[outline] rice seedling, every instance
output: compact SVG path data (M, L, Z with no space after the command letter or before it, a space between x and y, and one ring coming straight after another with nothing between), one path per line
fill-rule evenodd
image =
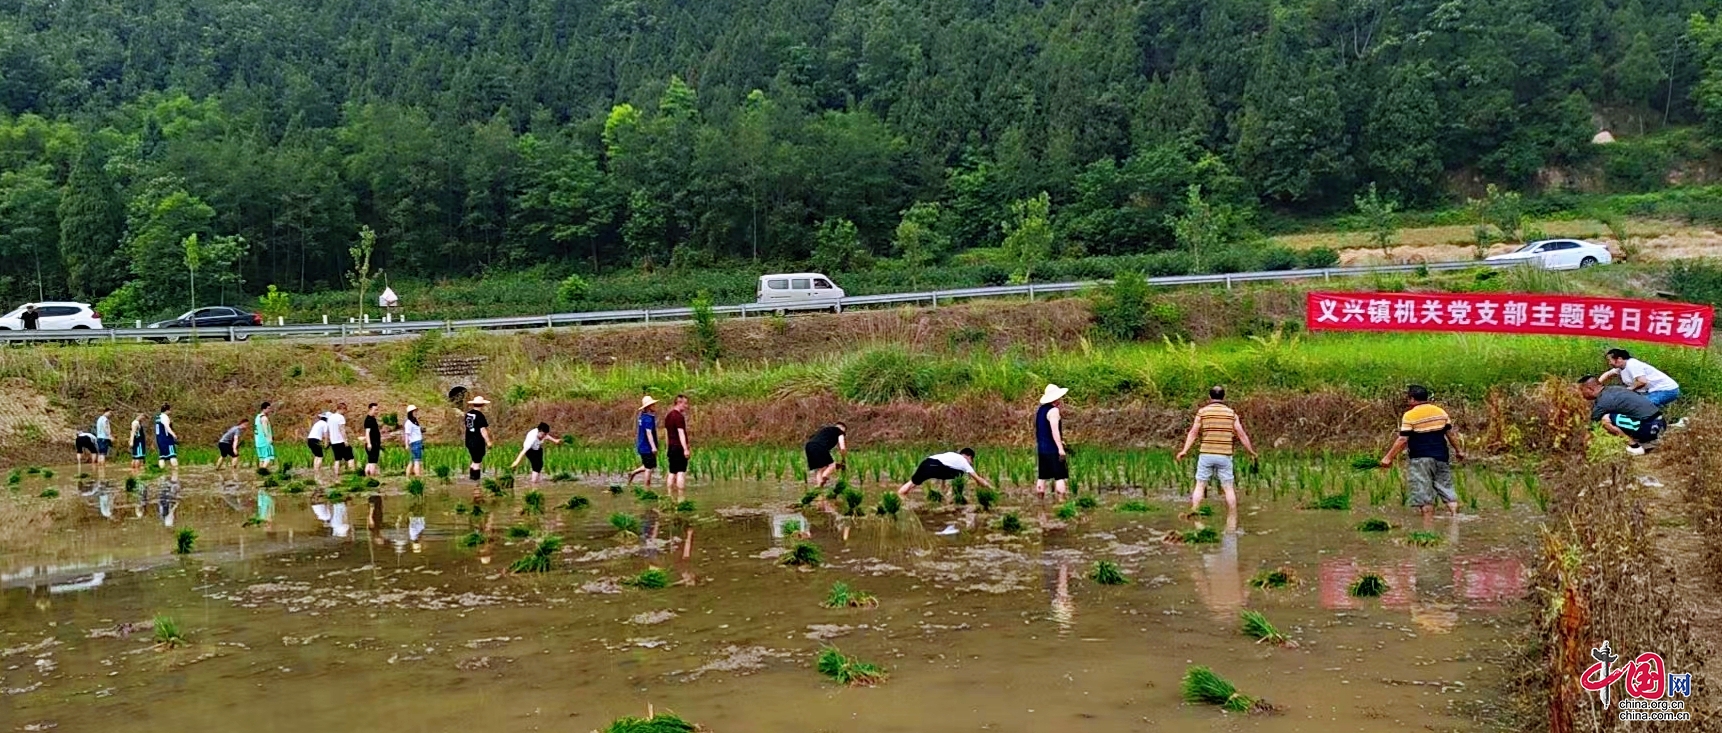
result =
M76 480L85 480L90 478L90 474L83 472L79 472L75 477Z
M1521 483L1525 494L1531 497L1540 512L1547 513L1550 503L1550 496L1547 490L1540 486L1537 475L1534 471L1525 471L1521 476Z
M536 573L547 572L553 568L553 556L561 550L563 543L562 537L554 535L548 535L541 538L532 552L517 559L509 566L510 573Z
M1180 537L1185 544L1209 544L1218 543L1221 538L1219 532L1212 527L1208 527L1204 526L1197 529L1181 533Z
M416 477L408 480L405 485L405 492L409 495L415 497L422 497L425 491L425 486L424 481Z
M175 536L175 553L181 555L191 554L194 550L195 543L199 534L193 529L185 528L178 530Z
M58 498L60 496L60 492L54 488L45 488L38 495L39 498L50 499Z
M1321 510L1331 510L1348 511L1351 507L1351 495L1344 493L1337 493L1319 497L1306 508Z
M925 498L928 504L939 505L944 502L944 495L938 490L929 486L925 491Z
M1007 534L1018 534L1025 530L1024 524L1016 512L1008 512L1001 517L999 529Z
M842 496L850 487L849 483L846 478L840 476L837 480L833 482L827 495L827 498L836 499Z
M483 490L493 497L500 497L505 496L500 483L495 478L486 478L481 481L481 486Z
M559 508L570 511L576 511L588 508L591 504L590 500L586 497L581 495L572 495Z
M1349 594L1355 597L1378 597L1384 594L1389 590L1389 586L1381 576L1373 573L1364 573L1348 587Z
M691 500L685 499L676 503L673 510L678 513L693 513L697 511L697 506L695 502Z
M1406 539L1406 544L1417 547L1432 547L1440 545L1443 541L1442 536L1434 532L1424 531L1414 531L1409 533Z
M1129 582L1115 562L1107 560L1099 560L1088 574L1089 579L1103 585L1123 585Z
M456 504L453 511L460 516L465 516L470 514L472 507L465 503L461 502Z
M156 615L152 621L153 631L152 637L157 650L171 649L185 646L189 643L179 627L176 620L164 615Z
M1204 504L1197 507L1197 509L1187 514L1187 516L1208 518L1214 516L1214 510L1212 506Z
M346 498L344 491L337 489L332 489L326 492L326 499L330 504L343 503Z
M782 532L784 536L797 536L802 532L803 526L800 520L791 519L783 522L782 527Z
M837 648L828 646L822 650L817 660L817 668L820 673L844 685L857 686L870 686L886 680L887 675L883 669L876 665L864 662L842 654Z
M516 540L530 537L532 533L532 529L525 525L521 525L517 524L509 527L505 534L507 538Z
M1261 589L1280 589L1288 587L1296 581L1295 575L1290 568L1281 567L1276 569L1260 571L1249 580L1249 586Z
M289 494L299 494L304 492L306 488L304 483L299 481L290 482L286 487L286 492Z
M1143 500L1134 499L1123 502L1115 507L1115 511L1123 513L1149 513L1155 510L1155 506L1150 504Z
M1241 612L1242 630L1244 634L1256 639L1258 643L1263 642L1282 645L1288 643L1289 639L1275 628L1262 613L1252 610L1245 610Z
M139 483L137 477L133 476L129 476L125 478L124 487L125 492L129 494L138 492L137 491Z
M373 478L364 478L362 484L365 489L378 489L381 485L380 480Z
M1267 709L1264 703L1239 692L1232 683L1220 677L1205 666L1193 666L1188 668L1181 682L1182 697L1187 702L1217 705L1228 711L1237 712L1250 712Z
M266 477L272 475L272 473L270 469L266 467L260 467L255 470L255 474L260 477Z
M1357 531L1368 533L1381 533L1390 531L1392 528L1391 524L1385 520L1380 518L1368 518L1356 526Z
M1078 508L1085 511L1098 508L1099 504L1098 498L1092 494L1083 494L1076 497L1075 501Z
M847 584L841 581L833 582L826 601L821 605L826 608L870 608L878 605L878 599L872 594L852 588Z
M994 489L986 487L981 487L976 490L975 495L976 501L981 510L985 512L991 512L993 508L997 503L999 498L998 492Z
M21 483L23 476L20 470L15 468L8 473L7 482L10 485L16 485Z
M43 468L40 473L41 477L45 479L51 479L55 477L55 472L51 469Z
M860 516L864 513L860 507L864 501L864 495L860 490L851 488L844 491L841 497L845 506L844 515L853 517Z
M438 465L433 468L433 474L444 484L451 483L450 478L452 471L451 467L447 465Z
M821 497L821 491L817 489L812 489L803 493L798 503L799 507L809 507Z
M283 481L292 479L294 465L292 462L282 462L279 474Z
M250 528L264 525L265 521L261 517L255 516L249 516L242 524L242 528Z
M1075 519L1079 514L1078 505L1073 501L1067 501L1059 506L1055 512L1055 516L1060 520L1065 521L1070 521Z
M634 489L634 496L636 500L642 503L655 503L661 498L656 492L640 488Z
M892 490L887 489L881 496L877 511L878 514L884 516L897 517L901 509L902 505L901 498Z
M951 485L952 493L952 503L956 506L965 506L970 503L965 493L965 485L960 481L953 481Z
M604 733L696 733L700 730L697 726L671 714L664 714L646 718L623 717L612 722L604 729Z
M260 485L264 488L275 488L279 487L281 483L277 476L269 475L264 477Z
M802 541L795 544L783 557L781 564L792 566L815 568L823 564L823 554L821 548L812 542Z
M613 483L608 486L608 492L614 495L620 495L623 491L623 484Z
M1350 461L1350 468L1361 471L1376 469L1381 467L1379 459L1369 455L1356 455Z
M523 498L522 513L528 515L541 515L544 513L545 503L544 495L538 491L534 490L526 493Z
M29 475L34 476L39 475L42 471L41 467L33 466L29 466L26 471Z
M671 581L669 573L665 570L655 566L651 566L637 574L623 579L622 584L631 587L649 590L662 589L668 587Z
M484 534L478 531L471 531L460 538L459 542L460 546L467 549L476 548L487 543L488 539Z
M641 528L640 520L636 517L625 513L618 512L610 515L609 520L610 525L620 533L626 535L638 535Z

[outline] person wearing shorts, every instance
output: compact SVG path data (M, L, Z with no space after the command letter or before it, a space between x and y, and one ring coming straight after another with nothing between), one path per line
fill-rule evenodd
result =
M410 455L410 460L406 473L409 477L423 475L423 430L416 413L417 405L408 405L405 414L405 419L402 425L403 441Z
M306 440L309 450L313 457L313 475L314 479L320 478L320 472L325 454L325 446L329 433L329 425L325 414L318 414L314 419Z
M837 422L832 425L823 427L814 433L804 446L808 470L813 473L811 479L822 490L830 478L842 464L833 454L833 450L846 461L847 456L846 425L842 422Z
M653 473L658 465L658 443L656 427L656 400L648 395L642 397L636 424L636 451L640 459L640 465L626 474L627 484L631 486L635 478L643 475L644 479L643 484L646 489L650 490Z
M1630 441L1627 450L1630 455L1643 455L1649 446L1659 439L1667 425L1660 407L1646 396L1624 387L1603 387L1599 377L1587 376L1580 379L1579 388L1582 396L1593 403L1591 420L1602 424L1605 430Z
M470 409L464 414L464 433L465 445L469 453L470 460L469 469L469 479L476 482L482 478L483 459L492 443L488 429L488 421L481 408L491 403L483 396L476 396L468 402Z
M110 454L113 443L113 438L111 428L111 409L105 408L96 420L94 433L96 445L95 461L99 464L105 464L107 456Z
M1452 517L1457 517L1458 499L1454 488L1450 461L1463 458L1461 445L1447 412L1430 402L1431 395L1427 388L1414 384L1407 387L1406 397L1409 408L1402 416L1398 436L1389 451L1380 461L1381 467L1390 467L1401 451L1408 455L1407 477L1411 505L1421 511L1426 524L1433 519L1436 500L1446 504Z
M1058 499L1066 497L1069 476L1067 451L1062 432L1062 416L1060 408L1062 400L1069 390L1054 384L1047 384L1035 414L1034 425L1036 439L1037 465L1036 496L1045 499L1048 480L1052 482Z
M253 417L254 443L259 467L265 469L269 468L275 459L273 440L272 424L270 418L272 407L271 403L266 401L261 404L259 413Z
M86 453L93 464L98 455L96 439L94 434L82 431L78 431L75 436L75 454L77 463L81 471Z
M155 435L158 448L158 466L164 468L171 463L176 469L178 465L177 448L177 434L172 430L170 412L170 405L164 404L155 422Z
M226 430L220 437L217 444L219 456L215 468L219 470L229 459L233 468L238 469L238 456L237 451L239 439L247 421L242 418Z
M131 423L129 435L133 472L141 470L147 451L147 443L145 423L146 415L139 413Z
M920 462L909 481L902 485L897 492L899 496L904 496L913 488L931 480L947 481L966 475L970 477L982 487L992 488L991 484L975 472L973 464L975 453L972 448L964 448L958 451L932 455Z
M673 501L685 500L686 490L686 476L691 449L691 444L688 438L686 414L689 402L685 395L677 395L665 420L668 447L666 452L668 477L666 483L670 497Z
M531 469L530 484L538 484L542 479L544 460L544 451L543 444L547 442L559 444L563 441L551 435L548 424L542 422L526 434L521 450L511 465L511 469L518 467L523 459L528 461Z
M378 417L379 408L377 403L369 403L367 410L367 414L362 426L364 431L366 456L367 460L364 470L365 476L380 476L380 458L382 447L380 424Z
M327 425L327 445L337 476L345 469L357 469L355 455L347 439L346 432L347 420L344 415L347 404L340 401L334 411L325 414Z
M1217 480L1221 485L1230 518L1235 515L1237 505L1235 488L1234 441L1241 443L1254 459L1258 454L1235 411L1225 403L1226 393L1224 386L1216 385L1209 389L1210 400L1198 410L1182 447L1174 459L1181 462L1191 449L1199 444L1194 487L1192 492L1191 515L1199 510L1209 484Z

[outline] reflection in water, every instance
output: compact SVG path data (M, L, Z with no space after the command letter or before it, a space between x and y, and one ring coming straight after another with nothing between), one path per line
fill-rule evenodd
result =
M176 512L178 507L181 487L177 479L163 479L158 490L158 498L157 502L158 512L165 527L172 528L174 525Z
M1069 560L1059 560L1057 567L1057 573L1056 582L1051 602L1051 618L1059 626L1061 635L1069 633L1074 627L1076 607L1069 590L1069 580L1071 565Z
M101 586L106 578L106 572L97 572L92 575L82 579L65 583L50 585L48 589L50 594L60 594L90 590Z
M99 513L105 518L110 520L114 518L114 496L113 491L103 488L99 481L97 484L97 504Z
M328 523L333 532L333 536L344 539L350 535L352 527L348 518L348 506L345 501L333 504L329 509L330 516Z
M1218 552L1201 554L1199 568L1192 574L1199 595L1217 618L1229 620L1235 616L1243 606L1246 591L1239 561L1239 544L1240 534L1237 530L1237 512L1231 509L1227 514L1225 527Z

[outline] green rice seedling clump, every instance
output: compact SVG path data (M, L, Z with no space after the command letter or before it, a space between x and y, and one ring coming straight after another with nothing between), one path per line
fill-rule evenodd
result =
M42 469L40 474L42 478L47 479L51 479L55 477L55 472L51 469Z
M661 714L651 718L640 718L624 717L611 722L603 733L696 733L700 730L697 726L671 714Z
M590 499L582 495L572 495L561 506L563 510L574 511L582 510L590 507L591 503Z
M199 534L195 530L188 528L178 530L175 536L175 553L182 555L191 554L194 550L195 544Z
M187 645L188 641L179 627L176 620L164 615L156 615L152 621L153 631L152 637L155 642L157 649L171 649Z
M637 487L633 492L636 500L642 503L655 503L661 498L656 492Z
M651 566L635 575L621 580L622 584L631 587L650 590L663 589L670 585L670 574L665 570L655 566Z
M1194 511L1189 513L1190 516L1203 517L1205 518L1212 517L1214 513L1213 507L1205 504L1198 507Z
M1351 507L1351 498L1348 494L1337 493L1320 497L1311 504L1309 508L1320 510L1329 510L1348 511Z
M888 489L881 495L879 505L877 511L878 514L895 518L901 510L902 505L901 498L893 491Z
M34 476L39 475L42 470L40 467L34 466L29 466L26 471L29 475Z
M425 485L423 480L415 477L407 481L405 485L405 490L408 495L415 497L422 497L425 491Z
M299 494L304 492L306 488L303 482L299 481L293 481L286 485L286 492L289 494Z
M823 553L819 546L810 542L803 541L796 543L784 557L782 564L791 566L815 568L823 564Z
M573 473L566 471L556 472L551 478L551 482L560 483L570 482L575 480L575 476Z
M1018 534L1025 530L1024 524L1016 512L1008 512L1000 519L1000 530L1008 534Z
M1075 497L1076 506L1080 509L1086 511L1098 508L1099 504L1098 498L1092 494L1083 494Z
M864 495L860 490L851 488L845 490L841 496L845 506L845 516L859 516L863 513L861 507L864 500Z
M534 490L526 493L523 498L523 513L529 515L541 515L544 513L545 503L544 495L539 491Z
M464 548L471 549L486 544L487 540L486 536L482 533L478 531L471 531L461 537L459 544Z
M868 608L878 606L878 599L872 594L852 588L841 580L833 583L826 600L822 605L826 608Z
M982 511L987 512L991 512L994 506L996 506L999 498L998 492L994 489L987 487L981 487L976 490L975 494L976 502Z
M805 492L801 497L798 503L799 507L809 507L820 498L821 494L820 490L816 489L812 489Z
M1118 505L1114 510L1124 513L1149 513L1155 510L1156 507L1143 500L1137 499L1128 500Z
M1443 541L1442 536L1434 532L1424 531L1414 531L1409 533L1406 539L1407 544L1417 547L1432 547L1440 545Z
M250 528L264 525L265 521L261 517L255 516L249 516L242 524L242 528Z
M1119 566L1115 562L1107 560L1099 560L1088 575L1090 579L1102 585L1123 585L1130 581L1123 575Z
M609 522L611 526L621 533L632 535L637 535L642 527L638 518L625 513L618 512L612 514L609 518Z
M136 493L138 486L138 479L134 476L128 476L125 481L124 486L126 493Z
M264 488L275 488L279 487L281 483L278 477L272 475L268 475L263 478L261 485Z
M1228 681L1220 677L1205 666L1193 666L1188 668L1181 682L1182 698L1188 702L1217 705L1228 711L1237 712L1246 712L1266 708L1255 699L1242 694Z
M1189 544L1209 544L1218 543L1221 538L1219 532L1212 527L1201 527L1195 530L1183 532L1181 536L1184 543Z
M1249 584L1253 587L1261 589L1279 589L1288 587L1295 582L1295 574L1288 568L1281 568L1260 571L1250 579Z
M260 467L255 470L255 474L260 477L266 477L271 475L272 473L270 469L266 467Z
M965 492L966 488L964 482L957 480L952 482L951 486L952 492L952 503L956 506L966 506L970 503Z
M620 495L623 491L623 485L618 483L613 483L608 486L608 491L612 494Z
M784 536L794 536L800 534L803 529L802 521L798 520L793 519L784 521L781 528Z
M532 532L531 528L527 526L518 524L509 527L506 532L506 536L510 539L524 539L531 536Z
M1079 510L1077 504L1071 500L1059 505L1054 515L1060 520L1065 521L1070 521L1075 519L1079 514Z
M23 476L20 470L15 468L8 473L7 482L10 485L16 485L21 483Z
M1350 461L1350 466L1355 470L1369 470L1381 467L1379 459L1368 455L1356 455Z
M367 489L378 489L381 485L380 479L372 478L365 478L363 481L363 486Z
M1385 520L1380 518L1369 518L1360 523L1356 527L1358 531L1368 533L1379 533L1391 531L1391 524Z
M38 494L39 498L51 499L60 497L60 492L54 488L45 488Z
M1348 589L1349 594L1355 597L1379 597L1383 595L1389 590L1389 586L1381 576L1373 573L1365 573L1352 583Z
M505 473L497 479L498 486L505 491L511 492L515 487L515 476L510 473Z
M433 468L434 475L444 484L450 483L450 478L452 471L451 467L446 465L438 465Z
M1285 644L1289 640L1272 625L1262 613L1252 610L1245 610L1241 612L1242 630L1245 635L1255 638L1259 642L1265 642L1275 644Z
M549 535L542 538L532 552L517 559L510 565L509 570L513 573L538 573L547 572L552 569L554 555L562 549L563 541L561 537L554 535Z
M888 675L879 666L861 661L843 654L834 647L824 647L817 660L817 668L820 673L841 684L852 686L871 686L883 681Z
M481 486L491 497L499 497L504 496L504 492L500 483L496 478L486 478L481 481Z
M925 498L928 504L939 505L943 503L945 498L942 492L929 486L925 491Z
M695 502L691 500L685 499L674 505L674 510L678 513L693 513L697 511L697 506Z

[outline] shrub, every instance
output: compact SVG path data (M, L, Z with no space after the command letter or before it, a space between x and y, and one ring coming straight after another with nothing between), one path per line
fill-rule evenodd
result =
M1273 271L1281 271L1297 269L1302 264L1300 254L1294 250L1281 246L1272 246L1262 250L1260 257L1260 266L1262 270Z
M884 404L899 399L920 399L929 397L932 390L933 375L924 361L899 348L887 347L865 351L842 366L837 379L838 394L844 399L861 404Z
M290 297L287 293L280 291L276 285L270 284L267 288L267 292L258 298L258 313L267 325L273 325L279 319L284 319L290 315L292 309Z
M1104 335L1121 340L1135 340L1149 335L1150 319L1148 311L1149 301L1149 289L1146 279L1139 273L1131 271L1119 272L1113 283L1099 289L1091 303L1096 329Z
M590 286L584 278L577 274L570 274L559 283L557 290L557 301L564 305L572 305L584 299L590 290Z
M700 358L708 362L716 362L721 356L721 342L713 308L714 302L709 291L701 290L692 302L693 318L692 332L694 344Z
M1316 247L1301 252L1301 264L1303 268L1314 269L1327 268L1337 266L1340 260L1338 252L1330 248L1324 247Z

